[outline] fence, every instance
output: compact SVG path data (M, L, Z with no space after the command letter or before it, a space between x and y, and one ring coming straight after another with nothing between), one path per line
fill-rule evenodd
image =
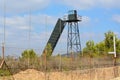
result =
M117 66L114 66L114 58L110 57L99 57L95 58L95 57L84 56L68 57L59 55L57 56L48 57L46 61L43 57L38 57L34 59L15 59L14 57L10 57L10 56L5 58L5 60L9 68L12 73L15 80L49 80L108 80L113 78L118 77L120 76L120 66L119 68L120 63L120 59L118 57L116 62ZM3 75L2 77L1 75L1 79L3 79ZM12 80L11 78L10 80ZM5 80L5 77L4 79Z

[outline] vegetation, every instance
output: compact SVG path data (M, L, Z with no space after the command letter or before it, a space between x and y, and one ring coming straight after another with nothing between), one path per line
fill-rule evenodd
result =
M35 66L33 65L38 66L40 64L37 64L38 57L34 50L32 49L29 50L24 50L21 55L21 56L18 61L19 61L18 66L24 69L31 68L33 68ZM23 67L23 65L24 65L24 66Z
M32 59L36 58L37 55L36 54L33 49L29 50L26 50L22 52L22 57L20 58L24 59L28 59L26 58Z
M43 54L43 56L46 56L47 58L51 56L52 54L52 47L50 43L48 43Z
M108 57L108 52L113 51L113 36L115 35L116 41L117 54L120 53L120 38L119 40L116 36L112 31L107 31L109 32L105 33L105 39L102 41L96 44L95 43L94 41L90 40L86 42L86 47L83 49L84 55L90 55L92 57L104 56L107 55Z
M43 71L46 70L50 71L57 70L68 70L83 69L87 69L93 67L112 66L113 64L113 60L111 56L109 55L108 57L108 51L113 51L113 37L115 34L113 32L109 31L106 34L105 32L105 36L104 40L98 43L96 43L92 40L90 40L86 42L86 46L83 50L83 56L74 56L75 59L71 59L71 57L67 57L62 55L63 56L59 55L55 56L51 56L52 49L51 44L48 44L45 50L46 50L43 55L44 56L38 56L34 50L33 49L29 50L25 50L21 53L21 57L20 57L16 59L12 56L8 56L4 59L7 59L5 60L11 70L12 73L16 73L22 70L29 69L27 68L32 68ZM116 40L117 56L119 52L120 54L120 39L117 38L117 36L116 36ZM117 62L119 65L120 60L118 58ZM4 72L6 73L7 76L8 74L8 72ZM3 72L1 69L0 72Z
M0 69L0 76L10 76L11 75L9 71L7 70Z
M47 52L47 55L46 56L48 57L52 55L52 47L50 43L48 43L46 48Z

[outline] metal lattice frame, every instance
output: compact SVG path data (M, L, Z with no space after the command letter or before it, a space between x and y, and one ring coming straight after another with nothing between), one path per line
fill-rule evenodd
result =
M68 32L67 45L67 52L68 54L72 52L77 53L77 52L81 52L81 48L80 37L79 30L78 21L74 22L68 22Z

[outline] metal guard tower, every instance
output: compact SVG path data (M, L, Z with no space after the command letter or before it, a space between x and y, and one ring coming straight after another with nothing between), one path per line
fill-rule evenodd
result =
M80 38L79 29L78 22L82 21L81 20L81 18L79 21L78 17L77 12L76 10L73 10L69 11L69 12L66 20L58 19L57 24L56 22L55 28L54 28L52 33L44 49L43 54L45 54L45 52L47 49L47 45L50 44L52 48L52 50L50 54L52 55L53 50L54 52L54 48L55 48L58 41L63 31L66 24L68 24L68 30L67 45L67 54L72 53L70 52L74 53L72 52L76 53L80 53L81 51L81 47Z
M68 31L67 44L67 54L72 53L80 53L81 51L81 47L80 38L79 29L78 22L82 21L78 19L77 11L76 10L72 10L68 12L68 20L65 21L68 23Z

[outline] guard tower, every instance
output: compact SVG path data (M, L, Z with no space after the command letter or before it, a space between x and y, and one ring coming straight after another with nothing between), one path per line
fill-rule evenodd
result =
M58 21L57 21L55 26L47 43L43 51L43 54L47 55L48 53L44 52L47 50L47 45L50 44L51 48L52 51L49 53L50 55L48 56L51 56L53 51L54 51L54 50L61 35L67 23L68 27L68 31L67 44L67 53L74 53L72 52L77 53L81 52L81 47L80 40L79 29L78 22L82 21L81 20L81 16L80 19L78 18L77 11L76 10L72 10L70 11L69 12L67 18L65 16L65 20L63 20L59 18Z
M72 53L80 53L81 51L81 47L80 38L79 29L78 22L82 21L81 20L81 16L79 20L78 18L77 11L76 10L72 10L68 12L68 16L66 21L68 25L68 31L67 44L67 54Z

